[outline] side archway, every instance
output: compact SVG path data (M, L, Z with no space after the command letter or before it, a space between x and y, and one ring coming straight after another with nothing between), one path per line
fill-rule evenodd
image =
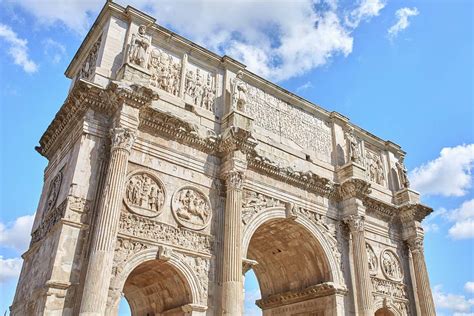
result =
M157 315L165 311L177 310L176 315L180 315L180 310L184 309L194 311L194 310L202 312L207 309L206 305L207 295L203 290L204 288L196 272L193 268L186 263L180 255L172 251L165 256L158 256L159 251L158 246L140 251L124 263L116 277L112 279L110 288L120 290L127 300L131 309L133 315ZM110 310L118 310L119 298L111 303Z

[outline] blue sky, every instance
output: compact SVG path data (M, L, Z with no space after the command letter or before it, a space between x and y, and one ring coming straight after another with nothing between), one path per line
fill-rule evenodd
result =
M338 111L373 134L400 144L407 153L406 163L413 187L423 194L422 201L436 210L426 221L425 254L439 315L474 315L474 190L472 186L472 170L474 162L473 35L474 8L471 0L415 0L305 1L211 1L131 0L131 4L157 17L158 22L218 53L226 53L244 62L250 69L313 102L329 110ZM42 187L42 174L47 161L34 151L34 147L66 97L69 81L63 73L103 3L87 0L1 0L0 5L0 133L1 141L0 172L0 313L7 309L12 300L21 262L20 256L27 248L32 220ZM254 315L255 311L250 302L258 298L258 286L254 277L249 276L246 283L247 297L247 315Z

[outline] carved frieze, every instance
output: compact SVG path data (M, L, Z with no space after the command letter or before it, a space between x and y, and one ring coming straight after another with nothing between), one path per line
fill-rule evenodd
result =
M45 218L48 213L56 206L56 204L61 186L62 182L63 174L62 176L62 171L59 171L56 175L51 181L49 187L47 196L43 213L43 218Z
M102 36L100 36L91 48L84 62L83 63L79 73L79 78L90 79L91 79L95 71L99 49L101 44Z
M141 215L149 217L157 216L161 213L165 198L165 193L163 184L156 177L144 172L138 172L130 176L127 182L125 195L124 198L124 203L131 212Z
M119 233L126 235L149 240L152 242L158 242L199 252L210 253L212 245L212 237L208 235L203 234L185 229L179 229L172 226L149 219L135 214L122 212L121 214L119 226Z
M248 224L254 216L263 210L268 208L275 207L285 207L285 204L278 200L274 198L252 191L248 190L244 190L243 194L242 205L242 220L243 224Z
M376 295L381 295L387 297L391 297L397 299L407 299L407 294L406 287L403 283L395 282L388 280L382 279L375 277L371 277L372 287Z
M180 225L191 229L202 230L209 225L212 215L212 211L209 199L201 190L191 186L183 186L174 193L172 200L172 207L173 215Z
M369 243L366 243L366 249L368 261L368 265L370 274L374 275L377 274L378 266L377 256L376 255L372 247Z
M256 125L268 131L285 138L295 143L299 147L316 152L318 159L329 163L331 156L332 140L331 129L328 123L307 112L255 87L248 85L248 92L247 113L253 117Z
M215 74L200 68L188 62L185 78L185 88L184 95L185 101L205 109L209 111L214 111L214 106L216 95L216 83Z
M393 281L401 281L403 278L403 274L401 265L400 260L396 254L390 249L385 249L380 256L380 260L382 271L385 277Z
M176 96L179 94L181 71L182 65L181 61L176 58L170 54L158 48L152 48L148 65L148 69L151 71L150 85L156 87Z
M47 234L64 216L67 204L67 199L58 206L52 210L45 216L36 230L32 234L31 245L35 243L44 238Z

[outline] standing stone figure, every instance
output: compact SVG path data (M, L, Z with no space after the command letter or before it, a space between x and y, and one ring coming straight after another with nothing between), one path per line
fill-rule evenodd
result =
M398 173L400 184L401 188L409 188L410 184L407 174L407 169L404 164L404 160L402 156L398 162L396 162L396 166Z
M247 100L247 87L246 83L242 80L243 76L243 72L239 71L237 74L236 78L233 80L232 85L232 106L234 110L245 112L246 108Z
M348 141L348 153L350 160L356 163L361 164L362 162L362 157L358 140L354 134L354 130L351 126L347 132L346 130L346 138Z
M150 39L145 35L146 28L145 24L139 27L138 33L133 35L130 48L129 59L130 62L139 66L145 67L146 63L147 55L150 44Z

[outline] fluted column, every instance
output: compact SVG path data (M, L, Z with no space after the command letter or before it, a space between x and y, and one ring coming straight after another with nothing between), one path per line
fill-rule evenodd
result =
M223 240L224 246L223 253L224 257L223 264L223 270L222 287L223 291L222 304L222 311L224 315L233 315L238 316L242 315L243 288L242 265L241 236L241 220L242 188L243 176L242 172L233 170L225 174L226 188L226 204L224 218L224 236Z
M363 316L372 316L372 306L373 302L372 295L372 287L369 270L366 248L365 233L365 220L363 216L357 215L350 215L343 220L348 224L351 234L352 240L354 269L355 271L355 276L357 292L358 315Z
M415 236L408 239L407 243L412 255L413 265L414 277L416 281L416 294L418 298L418 302L421 313L421 315L436 315L435 308L430 285L427 269L424 256L423 243L423 236Z
M132 146L136 137L135 131L125 128L115 128L111 131L112 142L110 160L106 176L104 191L100 206L98 210L97 219L94 227L90 251L90 254L80 311L80 315L104 315L105 311L113 261L115 244L117 236L118 224L120 213L120 207L124 189L128 160Z

